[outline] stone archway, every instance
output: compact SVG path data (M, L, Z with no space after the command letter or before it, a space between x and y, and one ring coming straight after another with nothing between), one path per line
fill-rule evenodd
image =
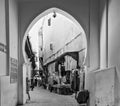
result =
M79 27L82 31L84 36L84 40L86 44L86 49L87 47L87 42L86 35L84 30L78 21L72 16L68 13L60 9L53 7L55 8L51 8L46 10L36 17L30 24L25 32L23 39L22 46L22 51L25 64L26 63L28 63L28 61L25 51L25 43L27 36L28 33L34 24L40 19L46 15L54 11L63 15L69 19L78 26L78 29ZM25 76L24 72L25 73L24 71L22 75L24 76L22 76L23 80L23 84L22 87L23 85L22 96L21 96L23 99L22 98L23 102L24 105L25 101L24 103L25 99L24 101L25 97L25 88L24 90L25 86L25 85L24 81L26 80L24 80L26 76ZM86 59L87 53L87 48L84 55L84 59L83 64L84 64ZM23 71L26 70L25 65L23 65Z
M59 13L63 15L75 23L78 27L79 28L83 30L82 32L83 32L85 36L84 37L86 45L87 45L87 41L85 31L84 30L78 21L72 16L68 13L60 9L53 7L55 8L51 8L46 10L39 15L31 22L26 31L23 38L22 48L23 58L24 56L24 61L27 62L27 59L26 54L24 49L25 47L25 43L27 35L30 30L35 23L41 18L50 13L54 11ZM85 57L86 59L87 53L87 52L86 50Z

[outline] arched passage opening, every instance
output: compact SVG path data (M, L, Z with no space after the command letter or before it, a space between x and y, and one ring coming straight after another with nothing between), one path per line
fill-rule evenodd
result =
M72 16L66 12L60 9L56 8L51 8L47 10L42 13L34 19L28 27L24 35L22 46L22 50L25 63L27 64L29 63L29 59L28 58L25 51L26 40L28 36L28 34L33 26L35 25L35 23L47 15L51 13L57 13L62 15L70 20L76 25L79 30L80 28L80 33L79 33L72 38L67 42L65 43L64 41L64 46L60 47L59 51L58 49L56 50L50 55L45 58L43 63L45 66L50 63L55 63L53 62L59 58L63 57L63 55L65 55L64 57L67 59L66 65L68 61L69 63L69 56L67 56L65 54L74 55L74 54L78 56L79 57L76 63L79 66L84 66L85 64L87 52L87 44L86 35L84 30L80 24L81 23L78 23L76 19ZM48 67L50 67L50 69L54 66L52 65ZM75 41L75 43L71 43L74 41ZM51 44L50 42L50 46L52 46ZM26 69L28 69L27 67ZM83 37L80 37L81 36Z
M78 21L72 16L68 13L60 9L56 8L51 8L47 10L46 10L38 16L31 22L26 31L23 38L22 49L24 60L26 63L27 61L26 54L24 48L25 50L25 42L27 38L28 33L37 21L48 14L52 12L58 12L58 13L63 15L69 19L76 24L78 28L80 28L84 36L84 39L86 40L84 40L86 44L86 49L87 47L87 42L86 35L84 30ZM87 54L87 49L85 53L85 59Z

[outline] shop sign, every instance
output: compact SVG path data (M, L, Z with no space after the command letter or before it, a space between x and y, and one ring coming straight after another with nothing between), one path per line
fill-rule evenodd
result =
M17 78L18 68L18 63L17 59L13 58L10 58L10 82L12 83L16 83L17 82Z
M6 54L6 45L5 45L1 43L0 44L0 50L1 52L5 52Z

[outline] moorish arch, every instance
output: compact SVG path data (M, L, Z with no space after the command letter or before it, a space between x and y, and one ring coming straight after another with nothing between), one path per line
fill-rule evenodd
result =
M66 17L70 20L80 29L83 34L84 38L84 43L86 44L86 48L84 56L84 63L83 63L84 65L87 54L87 41L86 34L83 28L79 22L71 15L63 10L62 10L58 8L53 7L53 8L48 9L43 12L36 17L30 24L27 29L24 35L22 45L22 49L23 57L26 64L28 62L27 57L25 51L25 42L28 34L31 29L35 24L35 23L43 17L49 14L50 13L55 12L60 14Z
M88 69L88 71L95 70L99 68L99 63L100 59L99 52L99 45L100 47L98 40L99 42L99 24L97 10L98 12L98 5L90 4L94 6L91 6L92 9L89 10L89 2L88 4L85 0L84 4L86 6L82 6L83 4L80 3L81 7L80 5L78 8L74 8L74 5L70 8L66 6L66 8L63 6L60 7L63 9L56 8L53 6L54 7L46 10L45 6L43 9L39 4L34 4L30 3L30 4L21 5L20 9L19 11L21 16L19 22L20 27L19 30L20 37L19 42L20 42L19 45L19 70L21 70L17 73L21 75L19 76L18 77L18 99L19 103L23 103L24 93L24 82L23 80L24 76L24 72L21 66L25 62L27 62L26 54L24 48L25 50L25 43L27 36L28 33L34 24L41 18L54 11L58 13L63 15L69 19L74 23L80 28L83 30L85 36L84 37L85 41L86 39L86 45L87 49L85 55L85 59L87 54L87 57L86 62ZM67 5L65 4L64 4L62 5ZM31 7L32 5L33 7L33 8ZM48 6L46 7L51 7L49 6ZM57 6L59 7L58 4Z
M28 63L28 59L25 51L25 44L27 37L28 34L31 29L35 24L35 23L43 17L49 14L50 13L55 12L60 14L64 16L73 22L78 28L79 29L80 29L83 35L84 43L85 41L86 48L85 52L82 54L84 55L83 59L83 63L85 63L87 54L87 44L86 31L85 33L86 29L82 29L84 28L84 24L82 27L81 23L78 22L80 21L78 21L71 15L63 10L53 7L55 8L52 8L48 9L41 13L35 18L32 21L28 26L26 30L25 29L24 27L20 26L22 29L21 32L21 33L23 36L22 31L23 30L25 30L25 32L23 37L21 37L22 42L20 41L21 42L20 49L21 50L20 53L20 62L22 65L23 66L18 69L23 71L19 71L18 82L18 100L19 104L24 104L25 102L25 97L26 99L25 92L26 88L25 87L26 85L25 80L26 74L25 76L26 71L24 71L28 68L24 68L27 66L23 64L26 63L24 64ZM27 22L23 23L21 23L23 26L27 23ZM24 20L23 16L21 20L22 20L21 22ZM25 20L27 21L29 20Z

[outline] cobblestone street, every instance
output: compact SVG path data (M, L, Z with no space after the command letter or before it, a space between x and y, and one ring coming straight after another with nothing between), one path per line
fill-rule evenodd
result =
M61 95L54 93L49 92L48 90L44 90L43 88L36 88L32 91L30 91L31 99L31 100L24 105L18 105L21 106L78 106L78 105L75 99L74 100L74 96L66 95Z

